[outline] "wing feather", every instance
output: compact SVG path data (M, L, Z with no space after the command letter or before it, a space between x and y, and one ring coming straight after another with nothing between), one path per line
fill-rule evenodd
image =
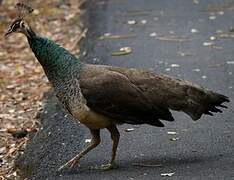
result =
M109 69L109 66L86 65L83 70L80 77L81 89L83 94L87 101L88 106L94 110L98 112L111 117L120 121L120 122L134 124L140 124L147 123L153 125L162 127L163 125L158 119L162 119L170 121L174 120L168 108L154 106L149 99L145 96L143 91L137 85L130 81L130 80L125 74L120 72L113 69ZM126 68L121 70L127 70Z
M80 78L81 89L83 94L87 101L88 106L92 109L98 112L120 121L120 122L134 124L141 124L145 123L162 127L163 123L159 120L173 121L174 119L169 109L180 111L183 111L189 115L192 119L196 120L200 118L202 114L211 114L210 112L222 112L216 107L224 107L221 103L229 101L227 97L213 92L195 84L189 82L163 75L158 75L152 72L139 70L100 65L85 65L81 73Z

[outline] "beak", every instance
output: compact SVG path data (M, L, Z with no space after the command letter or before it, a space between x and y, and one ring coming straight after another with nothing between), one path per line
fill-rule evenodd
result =
M11 28L5 33L4 37L5 35L5 38L9 37L12 32L13 34L13 30Z

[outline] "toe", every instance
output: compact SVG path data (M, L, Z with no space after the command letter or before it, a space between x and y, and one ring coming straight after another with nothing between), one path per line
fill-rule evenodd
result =
M67 168L70 169L72 169L77 162L74 160L70 160L72 161L69 161L63 165L57 170L60 171Z
M103 165L100 167L104 170L109 170L114 169L118 167L117 164L113 163L109 163L104 165Z

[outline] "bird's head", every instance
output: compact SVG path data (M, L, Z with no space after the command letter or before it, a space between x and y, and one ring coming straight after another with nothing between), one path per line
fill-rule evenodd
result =
M5 36L6 37L14 33L21 33L27 36L27 37L31 37L31 36L35 35L31 29L28 24L24 19L24 17L32 13L33 11L32 7L27 4L21 3L17 3L15 6L15 7L17 11L18 17L14 20L10 26L10 27L6 33Z
M21 33L27 36L28 37L30 37L31 34L30 33L31 29L27 23L26 21L25 21L21 18L17 18L17 19L13 21L5 35L5 37L7 37L11 35L13 33Z

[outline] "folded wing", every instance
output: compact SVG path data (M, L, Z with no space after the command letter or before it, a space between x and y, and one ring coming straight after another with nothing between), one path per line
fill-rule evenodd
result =
M180 111L183 111L189 115L192 119L197 120L204 114L212 115L212 112L223 112L216 107L226 107L221 104L229 101L227 97L217 93L215 93L192 83L173 78L163 75L158 75L154 73L146 71L99 65L85 65L81 73L80 78L81 89L83 94L87 101L88 106L93 110L117 120L122 123L139 124L145 123L162 127L163 123L159 120L173 121L174 120L169 109Z

